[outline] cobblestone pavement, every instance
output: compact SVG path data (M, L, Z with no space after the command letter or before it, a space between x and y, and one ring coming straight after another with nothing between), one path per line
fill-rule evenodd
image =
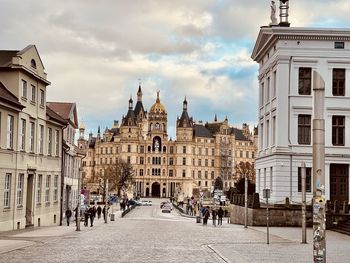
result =
M175 211L169 214L162 214L159 208L160 199L153 199L153 206L145 207L137 207L123 218L118 218L114 221L107 224L98 221L94 228L82 228L82 232L75 232L64 227L56 228L51 232L43 228L41 235L34 235L26 232L8 236L0 236L0 246L7 238L11 240L17 239L23 242L32 242L30 246L24 245L18 249L4 253L0 253L0 262L152 262L208 262L212 263L217 262L294 262L312 262L312 248L311 243L304 245L297 240L297 233L300 229L273 228L270 240L270 245L265 244L266 240L266 235L263 228L250 228L246 229L238 225L228 225L225 221L223 226L215 227L210 224L206 226L195 223L193 218L182 217ZM350 244L350 237L328 232L329 243L328 262L345 263L350 255L348 251ZM61 235L54 231L63 231ZM50 232L51 235L44 234Z

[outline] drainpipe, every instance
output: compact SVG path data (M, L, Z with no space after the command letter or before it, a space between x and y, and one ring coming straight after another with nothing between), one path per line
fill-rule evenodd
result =
M63 135L64 131L63 131L65 127L62 127L61 132L62 136L61 137L61 174L61 183L60 200L60 221L59 225L62 226L63 216L63 200L64 182L64 176L65 158L65 151Z
M291 145L290 130L290 117L291 119L290 110L290 105L291 87L291 67L293 56L290 56L289 61L289 67L288 86L288 141L289 145ZM291 152L290 154L290 161L289 159L290 165L290 194L289 199L290 197L290 201L292 201L292 167L293 157Z
M15 182L14 186L15 192L13 204L13 230L15 230L15 218L16 204L16 200L17 194L16 196L17 191L16 190L17 186L17 182L18 162L18 150L15 151L16 156L15 169ZM22 192L22 203L23 201L23 195L24 185L24 181L23 179ZM18 140L18 135L17 138ZM10 190L11 192L11 189ZM26 211L25 212L26 214Z

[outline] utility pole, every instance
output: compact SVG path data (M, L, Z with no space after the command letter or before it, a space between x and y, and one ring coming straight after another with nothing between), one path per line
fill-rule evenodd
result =
M301 173L302 191L302 243L305 244L307 243L307 239L306 224L306 167L305 162L302 162Z
M313 256L314 262L322 263L326 263L326 248L325 205L325 146L324 148L325 140L325 132L324 109L324 104L325 82L318 72L313 71L313 112L312 135L313 140L312 144L313 148L313 222Z
M245 213L244 224L244 228L247 228L248 222L248 180L246 172L245 174Z

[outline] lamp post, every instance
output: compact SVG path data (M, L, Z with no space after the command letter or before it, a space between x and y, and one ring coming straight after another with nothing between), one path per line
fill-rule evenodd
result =
M108 218L108 179L105 179L105 223L108 223L107 216Z
M248 180L246 172L245 174L245 199L244 197L245 203L245 207L244 228L247 228L248 222Z
M326 220L325 213L325 138L324 103L325 83L319 72L313 71L313 92L314 96L312 131L313 139L312 143L313 161L313 185L314 189L313 196L313 256L314 262L326 263L326 231L325 222Z

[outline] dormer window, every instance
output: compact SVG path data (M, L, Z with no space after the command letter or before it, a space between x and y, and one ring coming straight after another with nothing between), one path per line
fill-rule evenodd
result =
M31 67L35 69L36 69L36 62L33 58L31 61Z

